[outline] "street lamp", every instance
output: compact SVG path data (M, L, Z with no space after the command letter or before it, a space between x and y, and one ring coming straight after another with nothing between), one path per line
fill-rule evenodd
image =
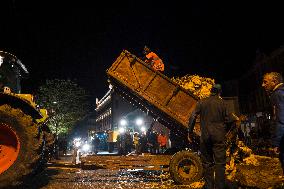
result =
M134 132L136 131L134 130L138 130L136 129L143 131L141 132L145 132L146 130L145 125L144 127L144 122L143 118L139 117L135 118L137 119L133 119L127 120L126 118L122 118L119 122L119 126L120 126L118 130L119 130L120 133L123 133L127 130L125 129L130 129Z
M122 126L126 126L127 124L127 120L125 119L121 119L120 122L121 127Z
M141 118L137 118L136 120L136 124L137 126L141 126L143 124L143 120Z

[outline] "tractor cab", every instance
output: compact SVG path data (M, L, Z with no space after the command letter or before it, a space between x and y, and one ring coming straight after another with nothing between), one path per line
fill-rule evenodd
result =
M21 78L25 78L27 77L29 73L25 66L17 57L12 54L8 53L9 52L0 51L0 89L2 93L5 88L6 91L9 90L14 93L21 93L21 86L20 84Z

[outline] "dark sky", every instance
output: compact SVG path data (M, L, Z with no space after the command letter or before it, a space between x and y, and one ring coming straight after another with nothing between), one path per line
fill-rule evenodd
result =
M33 90L47 78L66 78L75 79L87 90L97 97L101 98L107 90L107 81L106 70L119 55L124 48L139 56L145 44L158 54L164 60L167 76L182 76L186 74L198 74L202 76L215 78L218 83L227 80L236 79L242 75L252 64L257 51L268 53L284 44L283 13L280 5L269 3L264 4L258 3L252 4L226 1L185 1L181 3L177 1L103 1L63 1L35 1L1 0L0 7L0 49L15 54L27 67L32 75L25 83L24 89Z

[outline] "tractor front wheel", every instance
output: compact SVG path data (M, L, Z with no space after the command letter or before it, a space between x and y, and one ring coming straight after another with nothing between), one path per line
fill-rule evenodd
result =
M38 166L41 159L42 138L39 134L38 126L33 121L31 117L25 114L19 109L15 109L7 105L2 105L0 108L0 188L4 187L15 186L21 184L23 180L33 173Z

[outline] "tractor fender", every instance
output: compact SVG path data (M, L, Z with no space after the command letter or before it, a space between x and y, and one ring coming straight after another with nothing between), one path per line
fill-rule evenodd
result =
M6 104L16 109L20 109L26 114L30 116L34 119L39 119L43 118L42 114L40 112L36 107L32 106L30 102L20 97L15 95L12 93L0 93L0 106Z

